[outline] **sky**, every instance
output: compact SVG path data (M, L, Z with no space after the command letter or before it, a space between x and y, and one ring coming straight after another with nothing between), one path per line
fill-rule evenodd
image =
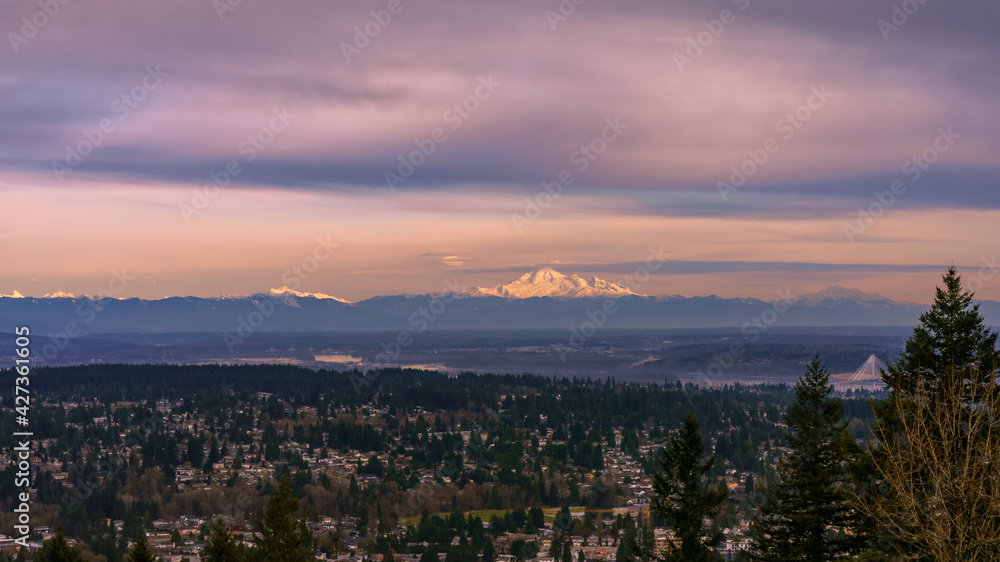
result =
M0 2L0 294L97 293L127 272L122 298L259 293L294 280L298 289L358 300L381 294L440 292L451 286L493 286L540 267L620 282L653 255L670 255L638 290L642 293L772 298L778 288L803 293L838 285L927 304L944 268L955 263L980 298L1000 300L1000 195L1000 0L845 0L821 3L796 0L514 0L492 3L442 0L225 0Z

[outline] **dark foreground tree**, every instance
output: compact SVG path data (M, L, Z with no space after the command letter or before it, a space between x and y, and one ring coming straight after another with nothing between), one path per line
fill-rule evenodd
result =
M900 357L884 376L891 393L876 406L873 432L879 444L871 449L870 462L873 468L872 494L859 496L856 503L875 521L898 554L907 558L945 560L1000 560L1000 387L997 383L997 334L987 329L971 292L962 291L961 279L952 266L944 276L944 288L938 288L933 306L922 316Z
M888 367L884 377L887 386L891 391L905 395L916 394L919 385L933 402L940 402L939 392L952 393L953 389L941 387L961 382L951 379L953 373L957 373L968 382L988 383L992 374L995 381L996 366L1000 360L1000 353L997 349L998 334L988 329L980 312L980 305L973 301L974 293L963 290L961 278L953 265L943 277L944 287L937 287L934 303L928 311L924 312L896 362Z
M243 545L234 539L229 529L222 519L218 519L213 524L212 529L201 554L201 559L205 562L240 562L246 559Z
M298 508L298 500L292 495L290 478L287 472L282 476L278 487L271 497L262 517L256 520L257 531L254 536L257 554L265 560L288 562L299 562L315 560L315 543L312 533L307 527L305 519L296 519L295 514Z
M70 547L67 543L60 525L52 539L45 541L42 547L34 557L34 562L82 562L83 558L76 548Z
M419 562L439 562L439 558L437 552L428 546L424 551L419 560Z
M638 544L638 536L635 524L631 516L627 516L624 521L623 526L623 534L622 538L619 542L616 552L616 561L627 562L633 562L637 559L635 551Z
M714 466L715 456L703 461L705 450L697 419L688 412L680 435L671 437L670 447L660 450L658 459L661 470L653 475L653 485L654 497L649 509L653 514L663 517L674 532L679 544L667 553L663 560L693 562L714 561L723 559L714 548L722 539L722 532L711 533L705 526L705 518L714 518L727 496L727 492L709 491L703 478Z
M841 534L850 524L853 511L844 492L846 483L844 442L846 422L842 421L843 406L840 400L831 396L828 374L817 354L795 386L795 398L785 417L789 430L786 434L790 450L780 460L777 469L779 481L768 489L760 517L752 522L753 550L752 559L764 561L813 561L832 560L859 550L858 541Z
M127 562L155 562L156 559L149 547L148 541L144 533L142 534L129 551L126 557Z

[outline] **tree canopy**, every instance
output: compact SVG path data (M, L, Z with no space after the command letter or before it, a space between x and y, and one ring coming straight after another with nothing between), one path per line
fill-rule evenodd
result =
M716 515L727 496L726 491L708 491L703 477L712 469L715 462L714 455L704 461L705 449L697 418L689 412L685 418L680 435L671 438L670 447L661 449L658 458L661 470L653 475L652 485L655 496L650 506L651 513L662 516L673 530L679 542L678 546L670 551L664 559L693 562L721 560L721 556L713 549L723 538L721 531L712 532L706 528L704 519Z
M833 536L831 530L843 530L851 520L851 509L844 492L846 478L844 441L846 422L842 421L843 407L840 400L832 396L828 373L817 354L795 386L795 398L785 418L789 428L787 435L789 450L780 460L777 469L779 480L768 492L760 517L753 522L754 559L763 561L832 560L856 550L855 541Z

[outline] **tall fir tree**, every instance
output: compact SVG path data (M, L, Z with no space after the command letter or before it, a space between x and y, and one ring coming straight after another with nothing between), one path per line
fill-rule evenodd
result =
M795 386L795 397L785 417L789 429L786 435L790 449L779 461L777 471L779 482L768 488L760 516L752 522L753 549L751 559L763 561L814 561L833 560L859 550L858 541L842 536L836 539L830 531L846 529L853 518L853 511L844 492L847 482L844 441L846 421L842 421L843 406L840 400L832 396L828 373L817 354Z
M706 526L704 520L716 516L727 496L727 492L708 490L703 478L712 468L716 460L714 456L704 461L705 449L697 418L690 411L686 417L680 435L671 437L670 447L661 449L658 457L660 468L653 476L654 498L650 505L650 512L665 519L676 535L679 545L668 552L662 560L692 562L713 561L722 560L721 556L714 548L723 538L721 531L711 532Z
M496 556L495 549L493 545L492 540L486 540L483 546L482 551L481 558L482 562L495 562Z
M149 547L148 541L144 533L132 546L125 558L127 562L155 562L156 559Z
M205 562L241 562L246 559L244 550L242 544L233 538L228 527L221 518L214 522L209 536L201 553L201 559Z
M34 562L82 562L83 558L76 548L69 546L65 538L61 525L57 527L56 534L50 539L45 541L41 549L34 555Z
M627 516L624 521L622 533L623 533L622 539L619 541L616 552L616 561L621 562L633 562L636 560L635 551L635 547L638 543L637 529L631 516Z
M937 287L934 303L921 317L899 358L883 374L889 392L887 397L876 404L873 431L878 444L862 460L868 462L855 471L868 473L867 489L857 501L871 518L878 522L882 540L903 556L945 560L977 559L981 552L998 552L1000 548L1000 487L992 483L1000 481L1000 387L997 380L1000 353L997 349L998 334L987 328L973 293L965 290L954 266L943 275L943 287Z
M426 547L418 562L440 562L437 552L430 547Z
M941 393L940 385L949 384L948 378L956 372L973 382L980 382L994 372L1000 362L1000 353L997 349L998 334L987 328L978 303L973 303L974 293L963 290L961 278L953 265L943 277L944 287L937 287L933 305L919 317L919 321L900 356L886 371L884 377L888 390L908 394L916 393L920 382L934 399Z
M254 535L254 542L259 554L265 559L287 562L299 562L315 560L315 543L312 533L306 525L305 519L296 519L295 514L298 508L298 500L292 495L290 478L287 472L281 478L279 485L270 499L262 517L258 518L256 522L257 531Z

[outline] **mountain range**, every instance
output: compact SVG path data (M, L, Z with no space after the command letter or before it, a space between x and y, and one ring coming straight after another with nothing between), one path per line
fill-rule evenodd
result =
M58 293L39 298L18 294L0 295L0 326L30 325L35 333L82 335L100 333L239 332L380 331L423 331L431 329L588 329L588 322L599 328L641 329L764 326L913 326L927 305L892 300L884 296L836 286L818 292L800 295L785 295L773 303L755 298L685 297L674 295L649 296L638 294L628 287L596 278L587 279L546 268L529 273L507 284L446 295L387 295L354 302L321 293L306 293L284 287L259 294L209 298L174 297L152 300L135 298L113 299ZM1000 302L983 301L981 309L989 324L1000 325Z

